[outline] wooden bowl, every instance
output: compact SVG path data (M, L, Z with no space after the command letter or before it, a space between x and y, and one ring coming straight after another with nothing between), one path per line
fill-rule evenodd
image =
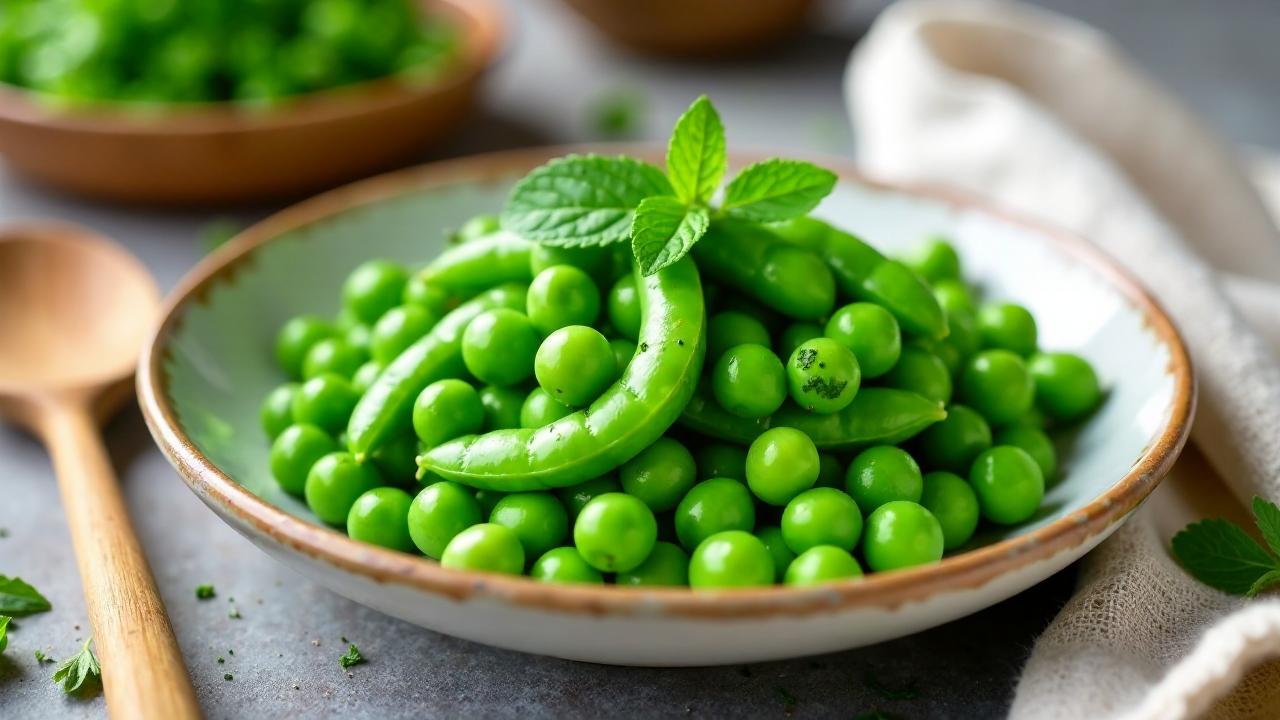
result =
M567 4L613 40L636 51L654 55L711 57L744 53L772 44L793 33L800 27L813 4L813 0L566 0Z
M56 108L29 91L0 84L0 153L20 175L69 192L111 200L171 205L198 205L249 201L302 194L393 167L457 127L471 109L481 77L496 57L503 40L502 12L495 0L429 0L423 6L458 29L461 44L453 63L432 79L416 83L409 79L386 78L304 95L269 108L248 108L230 103L212 103L147 112L112 103L76 108Z

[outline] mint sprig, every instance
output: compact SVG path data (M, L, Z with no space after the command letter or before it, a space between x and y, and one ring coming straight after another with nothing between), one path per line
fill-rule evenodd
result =
M1280 508L1260 497L1255 497L1252 502L1252 510L1256 524L1269 547L1261 545L1235 523L1222 519L1209 519L1190 524L1171 539L1173 553L1186 570L1199 581L1226 593L1251 597L1273 586L1280 584Z
M560 247L603 246L630 239L635 260L644 275L651 275L685 257L714 221L725 217L762 223L782 221L808 213L835 187L836 174L804 161L773 159L751 165L727 185L723 206L717 209L710 204L727 171L727 155L724 129L717 111L706 96L700 96L677 121L668 145L666 174L654 166L626 156L571 155L551 161L533 170L515 185L500 217L504 228L541 244Z

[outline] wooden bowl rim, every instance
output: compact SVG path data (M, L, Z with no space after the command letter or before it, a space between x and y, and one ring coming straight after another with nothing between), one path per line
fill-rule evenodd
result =
M165 363L171 341L188 304L202 302L212 285L229 279L262 246L279 236L354 209L413 192L464 182L495 182L569 152L625 153L660 158L663 149L655 146L595 145L506 151L427 164L354 183L292 206L251 227L193 268L169 295L155 335L143 351L137 382L140 406L156 442L194 492L239 528L336 570L379 584L394 584L457 600L485 598L526 608L598 616L652 616L721 619L808 615L869 608L890 610L907 603L923 602L938 594L979 588L1004 574L1077 548L1124 518L1146 498L1169 471L1188 438L1197 392L1190 357L1174 324L1149 293L1129 273L1080 236L994 207L966 193L936 186L895 184L870 179L844 161L824 161L847 182L924 198L983 213L1034 230L1100 275L1144 315L1144 320L1170 352L1170 370L1175 386L1170 418L1127 473L1085 507L1046 526L921 567L869 575L864 578L812 588L773 587L721 592L603 586L550 585L524 578L444 568L432 560L356 542L342 533L292 516L239 485L199 452L182 428L167 395ZM765 155L733 154L733 163L753 162Z

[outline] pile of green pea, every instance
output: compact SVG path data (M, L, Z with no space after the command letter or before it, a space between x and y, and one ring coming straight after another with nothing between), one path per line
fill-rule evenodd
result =
M0 7L0 82L36 90L64 101L122 101L155 103L237 101L264 102L404 72L430 72L446 62L456 44L456 31L440 22L420 17L419 3L408 0L256 0L250 3L221 0L6 0Z
M497 219L478 216L456 234L469 273L483 260L485 282L466 289L470 296L488 289L491 308L456 320L468 274L416 271L378 259L356 267L342 288L343 309L336 320L304 315L288 321L279 332L275 355L290 381L271 392L262 408L262 426L273 440L270 469L284 491L304 498L316 517L361 541L437 559L447 567L531 576L545 582L718 588L816 584L931 563L969 544L980 524L1014 525L1034 517L1060 465L1049 430L1078 423L1102 402L1102 390L1091 364L1075 354L1040 350L1035 319L1025 307L1005 302L980 303L962 278L960 257L945 239L929 239L902 261L933 293L950 329L943 339L906 331L884 305L841 296L825 318L801 321L718 283L714 257L699 257L707 306L704 373L683 420L604 476L559 489L500 493L442 479L415 466L415 456L458 438L505 428L542 428L590 404L646 350L636 346L642 323L641 295L627 255L612 248L571 250L496 242ZM412 412L396 418L395 437L364 457L348 449L347 426L360 398L401 354L432 332L461 360L413 399ZM885 413L890 424L915 411L926 420L875 442L819 451L831 421L846 430L864 420L851 411ZM530 284L490 287L494 277L532 277ZM883 398L907 398L925 411L896 409ZM729 442L743 423L752 436ZM883 407L853 405L859 395Z

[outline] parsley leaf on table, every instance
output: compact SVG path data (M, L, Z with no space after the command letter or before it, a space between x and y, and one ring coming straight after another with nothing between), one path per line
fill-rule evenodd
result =
M92 642L92 637L86 640L79 653L61 664L55 671L52 677L55 683L60 683L65 693L71 694L80 689L87 680L101 680L101 670L99 662L90 646Z
M346 669L356 665L367 662L355 644L350 644L347 653L339 658L339 662L342 668Z
M17 577L8 578L0 574L0 614L18 617L51 610L51 604L45 597L29 584Z
M1221 519L1209 519L1190 524L1172 538L1172 549L1174 554L1186 570L1199 581L1224 592L1251 597L1274 585L1280 584L1280 507L1256 496L1252 504L1255 520L1271 550L1256 541L1235 523Z

